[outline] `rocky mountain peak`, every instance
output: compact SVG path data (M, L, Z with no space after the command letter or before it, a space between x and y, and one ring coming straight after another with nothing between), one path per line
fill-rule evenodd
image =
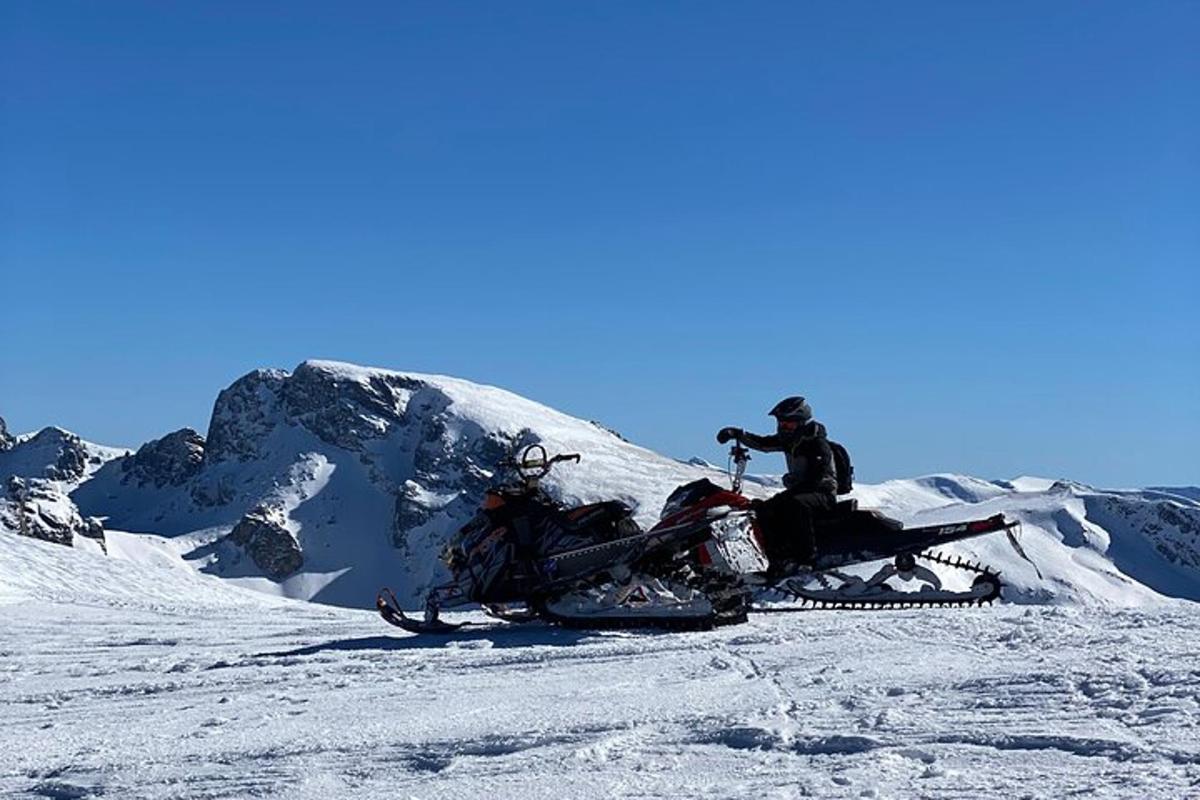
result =
M211 464L233 461L250 461L263 456L265 442L282 425L303 427L327 444L354 452L362 451L368 442L387 435L394 425L403 424L408 401L418 390L428 387L419 380L402 374L375 370L350 371L335 362L305 361L291 373L281 370L257 370L240 378L218 395L210 422L204 460Z
M214 464L230 461L244 462L253 460L261 455L259 448L260 443L279 424L282 405L281 390L288 373L282 370L256 370L242 377L220 392L215 403L206 439L204 463Z
M4 418L0 416L0 452L1 452L11 449L15 443L15 439L9 434Z
M84 477L90 465L102 463L98 455L90 452L86 444L75 434L58 427L47 427L28 439L18 441L12 440L8 448L1 448L4 452L0 469L7 475L15 475L25 478L42 478L55 481L74 482Z
M122 460L122 467L139 485L150 484L157 488L169 486L180 486L198 473L203 463L205 451L205 438L192 428L183 428L158 439L145 443L134 455Z
M327 443L350 451L362 451L367 441L387 435L392 426L404 423L407 404L416 392L429 386L419 380L403 374L372 371L351 372L332 362L307 361L299 366L283 385L283 399L289 417Z

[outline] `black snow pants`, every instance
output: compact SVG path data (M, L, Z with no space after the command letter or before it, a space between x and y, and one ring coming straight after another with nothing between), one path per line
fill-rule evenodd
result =
M796 493L785 491L770 498L757 506L756 512L766 544L766 554L773 566L778 566L785 562L812 563L815 556L815 542L814 519L821 514L831 512L837 501L833 495L818 492Z

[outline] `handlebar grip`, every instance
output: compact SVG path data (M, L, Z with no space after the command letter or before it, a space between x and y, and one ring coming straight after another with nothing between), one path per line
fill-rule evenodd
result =
M556 462L561 461L573 461L577 463L581 462L581 455L577 453L573 453L571 454L561 454L553 458L552 461Z

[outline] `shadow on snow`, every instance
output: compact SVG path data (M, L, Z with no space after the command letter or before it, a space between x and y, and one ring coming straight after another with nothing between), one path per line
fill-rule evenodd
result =
M315 655L326 652L380 650L390 651L446 648L474 642L488 642L494 648L509 648L543 646L571 646L599 635L596 631L575 630L546 626L496 626L467 627L449 633L387 636L371 636L327 641L291 650L259 653L254 657L287 657Z

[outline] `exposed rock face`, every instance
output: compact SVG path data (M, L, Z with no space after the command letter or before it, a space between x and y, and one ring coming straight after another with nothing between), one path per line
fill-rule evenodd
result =
M395 496L392 535L393 544L404 549L410 532L427 524L442 514L451 520L465 520L500 466L518 444L517 439L473 426L447 412L452 400L435 385L407 375L383 372L349 375L317 362L304 362L292 373L264 369L244 376L220 394L216 402L203 455L203 468L227 462L249 462L263 457L270 448L269 438L289 426L302 428L327 445L356 454L380 489ZM192 487L190 496L199 507L216 507L233 501L240 489L225 475L202 474ZM394 465L396 452L408 452L406 468L399 474ZM530 442L538 440L533 434L522 433Z
M1106 529L1111 529L1120 524L1137 530L1168 563L1195 571L1200 577L1200 509L1167 500L1131 502L1128 498L1117 495L1092 494L1085 497L1089 518L1093 518Z
M9 433L4 419L0 416L0 451L5 451L11 449L15 442L15 440Z
M228 540L240 546L251 558L257 566L273 580L282 580L296 571L303 565L303 554L295 537L285 524L286 518L282 510L273 507L261 506L243 516L228 536Z
M76 535L100 540L103 544L104 532L102 524L95 518L82 516L73 502L50 481L39 479L24 479L14 476L8 480L0 497L0 524L17 533L44 541L71 546Z
M39 432L24 445L31 451L43 450L51 453L43 477L58 481L75 481L83 477L88 465L88 453L79 436L56 427L48 427Z
M623 442L629 442L629 440L620 433L614 429L605 425L597 420L589 420L590 423L601 430L612 435Z
M214 508L230 504L237 498L238 492L228 476L218 476L210 478L206 477L192 483L190 490L190 499L199 508Z
M29 438L14 439L6 434L0 436L5 446L0 446L0 483L13 475L26 479L45 479L66 484L60 488L69 491L83 482L106 463L117 457L119 451L83 441L78 435L56 427L48 427Z
M289 418L302 425L326 443L352 451L361 451L367 441L387 434L391 425L402 423L406 408L415 393L427 387L420 381L399 374L374 374L365 382L351 380L306 361L300 365L284 385L283 397ZM448 399L429 397L429 401L447 406Z
M182 485L198 473L203 462L205 440L196 430L185 428L143 445L134 455L122 461L122 469L140 485L152 485L157 488Z
M275 428L281 417L281 388L288 374L281 370L258 370L242 377L218 395L209 427L204 458L206 465L230 461L251 461L261 456L259 445Z

